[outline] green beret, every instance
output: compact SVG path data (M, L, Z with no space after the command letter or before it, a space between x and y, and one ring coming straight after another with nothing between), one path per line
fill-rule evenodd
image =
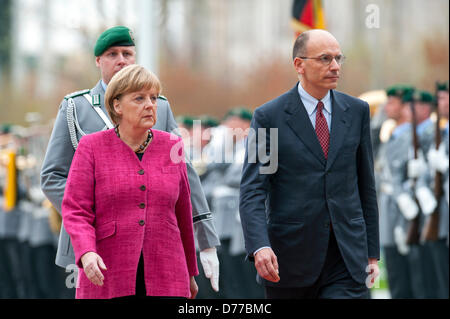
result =
M417 98L417 95L414 93L418 92L414 89L410 89L412 90L406 90L404 91L402 96L401 97L403 103L411 102L415 100L414 97L415 94Z
M412 90L406 92L403 97L403 102L410 102L414 101L416 102L431 103L435 100L434 99L432 94L426 91L418 90Z
M176 117L176 122L183 125L184 126L188 128L192 128L193 127L193 123L194 119L192 117L185 115L181 115Z
M252 112L246 108L238 107L239 108L234 108L229 111L225 116L225 119L232 116L236 116L244 120L252 121Z
M134 38L131 30L124 26L115 26L103 32L99 37L97 41L94 49L94 53L96 57L100 56L102 54L109 48L113 46L135 46Z
M418 96L417 94L418 99L416 100L416 96L415 95L415 100L418 101L426 103L433 103L434 99L434 97L430 92L426 91L418 91Z
M12 125L8 123L5 123L0 126L0 134L7 134L11 133L12 127Z
M438 82L436 83L436 87L437 91L447 91L448 93L449 89L449 82L447 81L445 82L441 82L443 83Z
M412 93L410 92L415 90L414 89L412 86L401 84L396 84L398 85L394 85L386 89L386 93L388 97L390 96L394 96L398 97L402 99L405 94Z
M199 120L201 120L201 125L205 127L215 127L219 125L220 124L218 120L215 118L207 115L203 115L199 117Z

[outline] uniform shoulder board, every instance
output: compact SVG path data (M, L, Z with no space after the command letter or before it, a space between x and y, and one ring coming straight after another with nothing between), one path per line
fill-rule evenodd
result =
M167 101L167 98L165 96L161 95L160 95L157 97Z
M86 90L82 90L74 92L69 94L64 97L66 100L70 98L72 98L86 94L90 92L90 89L84 89Z

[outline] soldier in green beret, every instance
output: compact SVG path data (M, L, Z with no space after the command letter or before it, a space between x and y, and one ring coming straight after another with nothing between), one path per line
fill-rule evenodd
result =
M187 154L188 158L192 160L191 142L193 131L193 124L194 120L192 117L185 115L180 115L175 118L175 120L178 126L178 131L181 136L183 140L184 145L186 154Z
M215 129L212 141L208 146L212 159L208 167L207 175L203 180L206 192L210 195L211 206L214 216L214 221L222 244L219 250L219 257L222 264L227 265L222 270L221 276L222 298L264 298L264 290L255 282L256 270L252 264L245 261L245 251L242 227L239 215L239 188L245 153L245 138L248 134L252 117L252 111L245 107L236 107L229 110L225 115L220 126Z
M252 112L244 107L236 107L227 112L224 118L223 124L229 129L233 130L233 138L237 141L241 140L247 136L246 130L250 129L250 124L252 117Z
M202 127L209 128L216 127L220 124L218 120L214 117L207 115L203 115L199 117L199 119L201 122Z
M213 117L207 115L203 115L198 118L198 119L201 129L201 134L200 151L203 152L204 148L208 145L211 140L212 136L212 130L219 125L219 121Z
M410 103L414 103L414 114L416 126L416 132L418 140L418 159L413 158L409 159L407 167L407 177L402 181L407 185L415 185L411 190L419 204L419 233L423 231L424 225L428 215L434 210L430 204L434 199L434 195L430 189L422 186L420 181L429 173L427 165L426 157L433 144L435 136L435 126L430 117L433 110L434 97L430 92L422 90L415 90L404 97L404 101L411 107ZM436 248L434 243L416 243L411 245L412 255L416 255L416 258L410 258L411 267L418 267L416 273L415 279L422 278L422 289L425 293L424 298L438 298L437 294L440 284L435 270L436 266L432 257L433 252Z
M448 81L442 83L438 83L437 88L437 94L438 110L442 117L448 120L449 116L449 85Z
M449 144L448 115L449 109L448 82L442 83L438 82L436 86L437 96L437 109L439 113L440 123L433 123L433 128L426 132L431 142L426 158L427 167L420 176L417 182L417 197L423 214L424 226L421 233L424 246L428 255L424 257L433 266L426 270L435 277L436 283L432 288L431 298L448 299L449 295L449 252L448 245L449 223L449 207L448 202L449 182ZM446 126L442 129L441 123L445 123L447 121ZM435 225L432 221L435 217L437 221ZM441 176L437 180L437 174Z
M96 66L100 69L102 78L102 84L105 90L107 85L115 73L116 73L126 66L136 62L136 55L135 44L132 31L128 28L123 26L117 26L109 29L102 33L98 39L94 48Z
M190 116L186 115L180 115L175 118L179 128L184 128L188 130L191 130L193 127L194 122L194 118Z
M104 104L104 97L107 86L114 74L129 65L136 63L135 41L131 30L124 26L115 26L104 31L99 37L94 47L95 62L101 73L101 78L94 88L79 91L66 95L61 104L50 139L41 172L41 187L47 197L56 209L60 212L66 182L72 160L80 138L87 134L113 128L110 118ZM192 211L195 235L200 252L200 259L205 275L209 279L214 290L218 292L219 263L215 247L221 245L214 227L211 214L198 176L190 162L187 162L187 169L191 193ZM77 271L75 264L75 258L69 236L65 230L63 221L57 250L56 265L65 268L67 272L75 272L69 283L73 289L76 285ZM169 103L166 98L160 95L157 101L157 122L153 128L173 133L177 133L178 128Z
M251 121L252 117L252 112L249 110L243 107L236 107L227 112L226 116L225 114L225 119L227 119L231 117L236 117L241 119L245 121Z
M411 115L407 103L403 101L404 97L415 89L411 86L399 84L385 89L388 99L384 109L388 118L395 121L395 127L392 132L389 139L380 146L378 166L379 176L378 180L380 191L378 195L380 219L380 244L383 248L384 258L391 297L394 299L413 298L414 294L411 282L411 270L408 256L411 248L406 244L406 230L410 216L408 212L414 211L410 208L402 210L403 204L399 206L399 201L409 203L413 201L404 191L400 181L403 177L408 160L411 141Z

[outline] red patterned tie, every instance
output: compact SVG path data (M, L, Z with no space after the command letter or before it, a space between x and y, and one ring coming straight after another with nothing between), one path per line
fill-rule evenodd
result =
M323 112L324 104L320 100L317 105L315 130L319 141L323 150L325 158L327 159L328 154L329 142L329 131L327 122L325 117L324 116L322 110Z

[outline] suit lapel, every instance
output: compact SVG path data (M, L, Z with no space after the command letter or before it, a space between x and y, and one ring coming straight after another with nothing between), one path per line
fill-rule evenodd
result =
M334 162L346 136L347 131L351 124L351 120L346 112L348 108L348 105L338 97L332 89L331 93L332 103L332 118L331 122L330 143L326 168L328 170Z
M287 121L288 126L293 130L296 135L311 152L319 161L322 165L326 166L326 161L321 147L318 139L307 112L300 98L297 87L298 83L289 93L290 97L288 104L286 105L285 112L289 114Z

